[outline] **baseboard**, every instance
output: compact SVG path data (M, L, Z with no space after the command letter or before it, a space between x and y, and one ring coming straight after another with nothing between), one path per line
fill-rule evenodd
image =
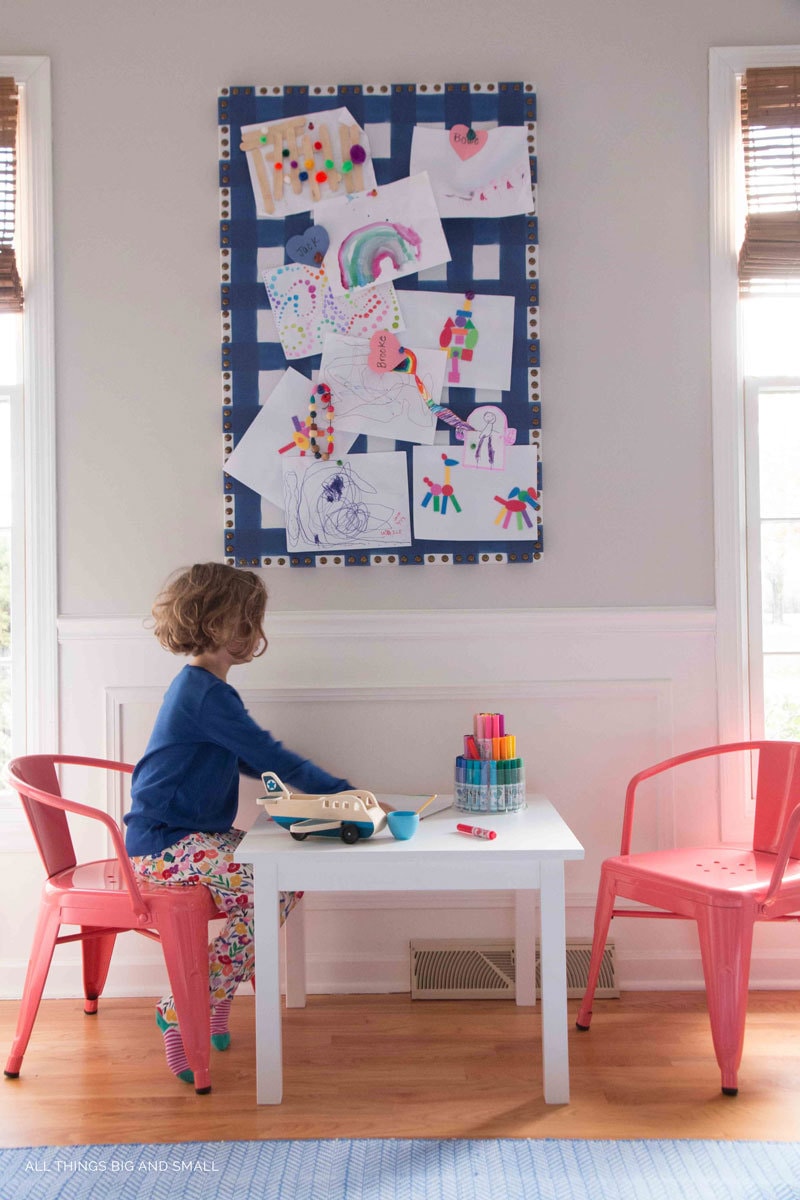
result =
M311 995L410 993L410 971L408 954L378 956L371 954L351 954L345 959L324 955L309 955L307 961L307 992ZM617 953L617 982L621 991L701 991L704 986L699 955L667 954L637 958ZM118 955L113 963L104 995L111 998L158 997L168 990L165 970L158 965L126 960ZM752 958L750 991L800 990L800 972L796 955L789 952L770 951ZM45 999L79 998L83 995L79 962L58 964L53 962L45 993ZM26 964L18 962L6 965L0 990L1 1000L19 1000L24 982Z

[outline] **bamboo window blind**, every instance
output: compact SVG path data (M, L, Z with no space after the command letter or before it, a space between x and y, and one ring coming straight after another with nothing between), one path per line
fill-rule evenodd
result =
M22 312L23 294L14 245L16 197L17 132L18 124L18 90L14 78L1 77L0 82L0 313Z
M745 297L787 295L800 296L800 66L752 69L746 72L741 95L742 136L746 198L745 234L739 257L740 294Z

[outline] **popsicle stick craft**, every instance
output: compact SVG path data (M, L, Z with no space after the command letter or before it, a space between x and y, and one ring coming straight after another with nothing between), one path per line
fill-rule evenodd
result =
M539 355L536 187L536 97L530 83L487 83L226 86L219 94L222 424L225 449L225 560L244 567L531 563L542 553L541 386Z
M273 219L308 210L324 196L337 193L350 194L375 185L375 175L369 159L369 142L345 106L331 111L323 111L242 126L239 149L246 155L258 216Z

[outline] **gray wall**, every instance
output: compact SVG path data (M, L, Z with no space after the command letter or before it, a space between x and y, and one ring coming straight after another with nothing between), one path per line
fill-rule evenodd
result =
M216 159L216 90L227 83L530 79L539 94L539 123L546 554L534 567L277 572L268 574L273 609L474 608L502 608L713 605L714 581L709 358L707 56L712 45L787 44L800 40L798 0L601 0L424 0L267 3L257 0L3 0L0 50L6 54L46 54L52 59L55 183L60 612L71 616L144 614L164 577L179 564L221 556L221 470Z

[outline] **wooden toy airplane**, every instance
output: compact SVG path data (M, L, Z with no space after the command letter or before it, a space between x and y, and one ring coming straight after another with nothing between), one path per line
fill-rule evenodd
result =
M361 838L368 838L386 826L386 814L370 791L356 790L327 795L292 794L274 772L266 772L261 776L267 795L257 798L273 821L289 831L292 837L302 842L310 835L337 836L347 844L354 844Z

